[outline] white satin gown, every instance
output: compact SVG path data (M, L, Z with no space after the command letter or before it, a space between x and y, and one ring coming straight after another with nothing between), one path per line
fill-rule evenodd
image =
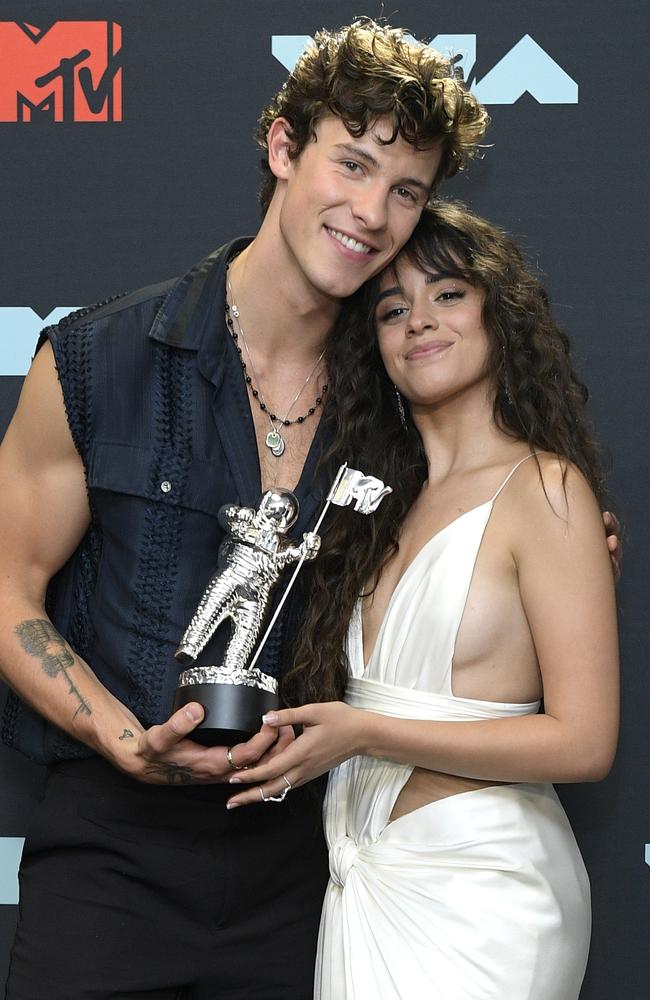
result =
M390 812L413 767L357 755L331 772L324 812L331 871L320 928L315 991L318 1000L577 1000L585 970L591 926L589 881L565 812L551 784L508 784L462 792L427 804L389 823ZM371 657L364 669L360 604L355 610L346 642L351 674L344 700L352 706L395 717L451 721L508 718L536 713L540 703L510 704L454 697L451 684L454 649L481 541L494 504L510 475L492 499L460 516L428 541L405 572L392 595Z

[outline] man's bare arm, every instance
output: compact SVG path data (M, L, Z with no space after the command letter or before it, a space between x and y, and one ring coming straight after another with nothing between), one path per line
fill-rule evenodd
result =
M212 782L222 780L230 771L224 748L205 748L187 738L204 714L199 705L187 705L163 724L145 731L134 715L99 682L89 665L70 648L48 619L44 606L47 583L76 549L91 522L83 464L70 434L50 344L41 349L26 379L16 413L0 448L0 676L16 693L50 721L141 781L156 783ZM239 764L254 761L275 739L276 731L270 727L232 753Z
M78 703L73 718L80 712L91 716L92 711L89 704L79 690L72 675L72 669L75 664L74 656L50 621L46 619L34 619L21 622L15 630L24 651L40 661L43 671L49 677L54 678L62 674L68 685L68 690Z

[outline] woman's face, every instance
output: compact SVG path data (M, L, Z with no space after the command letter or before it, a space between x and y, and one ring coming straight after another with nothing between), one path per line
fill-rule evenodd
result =
M402 255L382 276L375 320L380 352L388 375L405 398L414 404L427 405L439 403L475 386L488 382L487 363L489 343L482 317L484 290L461 278L422 270Z

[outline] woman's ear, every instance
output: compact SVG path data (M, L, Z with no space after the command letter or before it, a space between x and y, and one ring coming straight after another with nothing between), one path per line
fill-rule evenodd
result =
M285 118L277 117L268 130L267 137L268 161L270 170L277 179L284 180L288 177L291 166L291 160L290 153L293 146L293 142L289 123Z

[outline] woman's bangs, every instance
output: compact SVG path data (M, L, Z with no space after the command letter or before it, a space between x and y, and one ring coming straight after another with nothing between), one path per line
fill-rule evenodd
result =
M422 238L418 238L419 233L404 252L411 263L424 272L432 272L460 278L474 284L479 283L475 271L472 266L472 253L459 235L446 233L435 229L422 234Z

